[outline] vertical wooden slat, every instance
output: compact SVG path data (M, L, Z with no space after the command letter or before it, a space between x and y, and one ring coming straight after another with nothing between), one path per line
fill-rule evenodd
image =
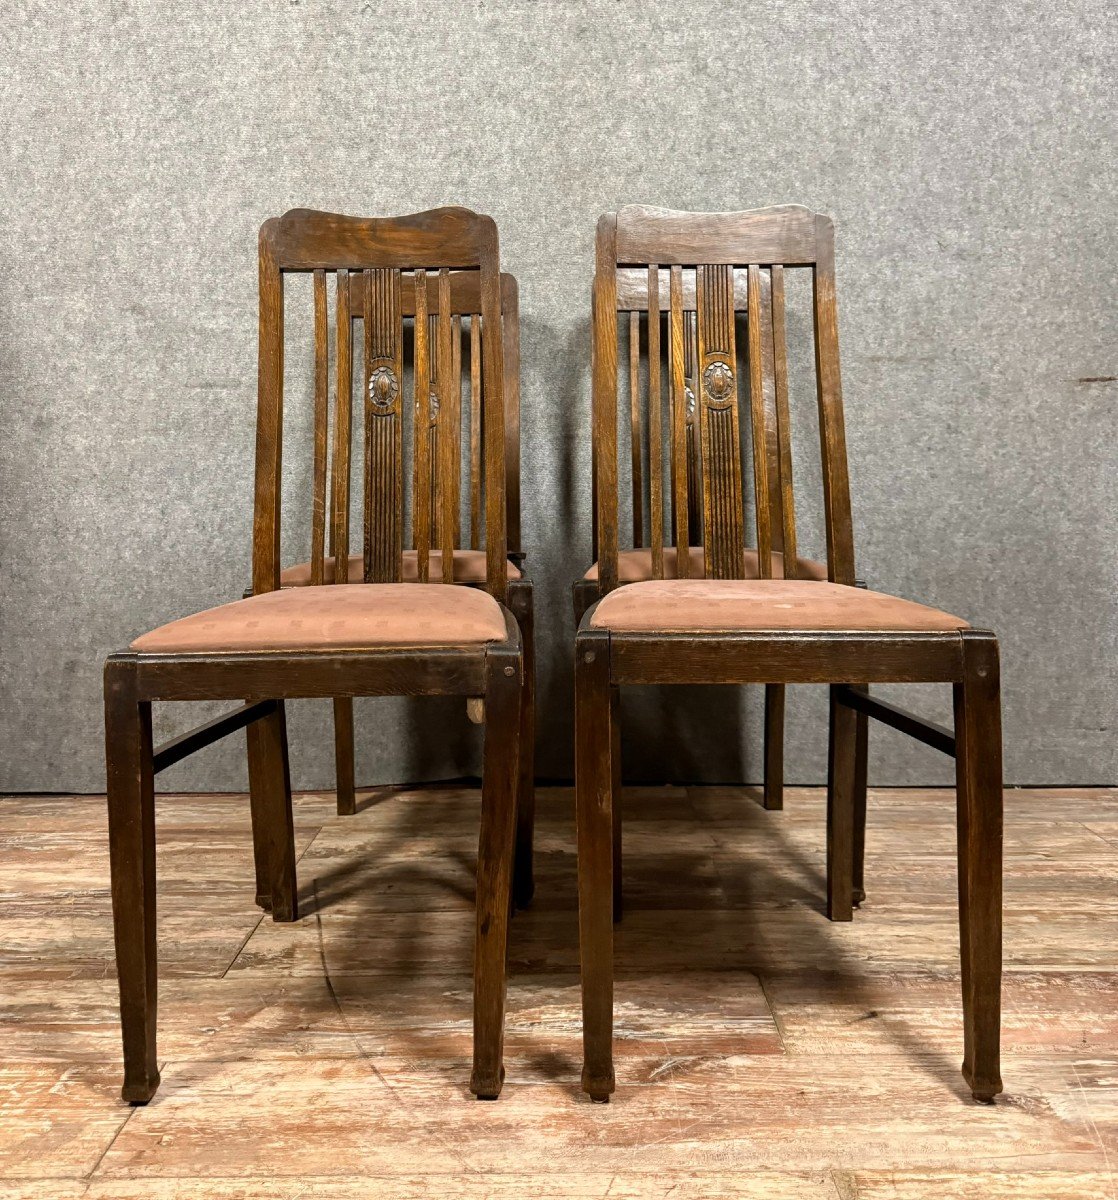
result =
M672 419L671 455L673 466L675 541L677 552L677 572L680 579L690 577L689 526L688 515L687 411L685 373L684 316L682 305L682 269L678 264L670 267L670 285L669 298L671 394L670 410Z
M699 387L696 374L696 363L698 359L696 313L692 310L684 312L684 382L686 437L686 457L688 500L688 534L691 545L699 545L702 541L702 483L699 459L699 440L696 429Z
M508 592L504 438L504 387L500 281L497 256L496 231L492 235L492 248L483 256L481 267L482 341L485 383L484 444L485 508L486 516L486 568L487 590L500 602L505 602Z
M598 536L598 448L596 432L594 428L596 410L595 393L597 376L596 353L597 338L596 331L596 284L591 284L591 344L590 348L591 368L591 425L592 429L591 446L591 518L592 548L591 559L596 563L599 559Z
M772 329L773 337L773 371L781 500L782 544L785 578L796 578L798 574L797 544L795 519L790 417L788 391L785 315L785 299L783 266L773 265L771 272Z
M335 435L333 459L333 517L331 539L331 552L334 557L334 582L343 583L348 581L352 399L352 323L349 276L348 270L340 269L337 273L336 331L336 384Z
M642 452L643 435L640 388L640 315L636 310L629 313L629 362L632 516L633 544L637 548L643 545L643 503Z
M328 432L328 323L326 273L324 269L315 269L313 277L314 326L315 349L312 502L312 526L310 576L312 585L321 585L324 579Z
M774 553L783 550L783 505L782 501L779 438L779 424L776 407L772 290L772 268L761 267L760 272L760 322L762 381L766 436L767 476L771 534Z
M453 460L453 476L455 492L452 538L455 548L459 545L461 530L461 444L462 438L461 421L462 374L461 315L455 314L452 319L451 390L450 394L453 411L449 416L447 423L451 433L451 449Z
M507 535L510 552L522 552L520 473L521 469L521 443L519 309L518 283L513 276L506 274L502 276L502 337L504 352L504 397L506 420L505 434Z
M481 314L472 314L470 321L470 496L471 546L475 549L480 548L483 522L482 499L482 423L483 419L482 394Z
M442 512L438 501L439 487L439 432L441 403L438 387L439 369L438 365L439 353L438 314L430 311L430 286L428 282L428 336L429 374L428 391L430 410L428 437L430 445L429 456L431 467L430 509L431 513L431 545L433 549L440 545Z
M402 325L399 269L377 269L364 271L364 432L365 436L363 577L366 582L397 582L400 577L402 537L403 455L402 445L403 397Z
M738 406L738 383L735 370L733 267L726 265L701 265L696 268L696 299L698 342L699 415L702 458L704 537L706 573L709 578L741 578L744 574L744 546Z
M597 233L594 314L594 437L597 453L597 484L599 591L603 596L618 585L618 465L617 442L618 399L616 241L616 215L605 213L599 221Z
M429 331L426 272L419 268L415 273L414 363L415 398L414 454L415 458L414 519L413 524L418 566L418 578L421 583L429 583L429 560L432 538L431 485L430 392Z
M816 261L813 272L813 310L818 406L819 412L829 579L833 582L853 585L855 577L851 514L838 350L837 315L834 276L833 224L828 217L816 216Z
M663 553L664 534L663 517L662 404L660 370L660 316L659 267L653 263L648 270L648 313L647 324L649 387L649 451L650 541L652 556L653 578L662 579L664 574Z
M766 579L772 578L772 528L769 483L769 453L764 386L762 343L763 339L761 309L761 273L758 265L752 263L748 268L748 354L750 377L750 399L753 469L756 518L758 565L760 577Z
M442 582L453 583L453 569L458 492L454 450L457 432L452 392L453 317L452 319L449 269L441 268L438 277L437 356L436 384L439 409L437 487L433 502L440 509L439 538L442 555Z
M284 358L284 319L283 278L276 261L271 239L272 222L267 222L261 231L259 245L259 299L258 404L253 532L253 591L258 594L278 588L280 564L280 467L282 452L282 425Z

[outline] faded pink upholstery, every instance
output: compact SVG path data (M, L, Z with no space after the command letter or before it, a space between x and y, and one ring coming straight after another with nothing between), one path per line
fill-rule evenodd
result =
M956 617L898 597L838 584L808 581L684 579L638 582L613 590L598 603L589 625L619 633L707 633L778 630L947 632L968 628L968 623Z
M148 653L190 653L370 649L409 646L454 646L504 640L507 632L502 607L486 591L435 584L347 584L277 590L249 597L173 621L134 640L130 649Z
M482 550L455 549L453 561L453 577L455 583L485 583L487 576L486 552ZM279 585L285 588L311 585L311 566L310 562L303 562L282 570ZM405 549L402 556L401 582L414 582L418 580L418 551ZM429 577L431 581L442 582L442 551L433 549L430 554ZM348 582L361 582L363 571L363 555L357 554L349 556ZM324 570L324 582L331 583L333 579L334 556L326 556ZM513 562L507 562L507 578L519 579L522 573Z
M651 547L618 551L618 579L622 584L654 579ZM798 577L805 579L826 581L827 577L827 565L797 557ZM691 578L702 578L705 574L705 558L703 546L690 548L689 565ZM759 555L755 549L745 548L745 579L759 579ZM677 549L673 546L664 547L664 579L677 578ZM784 578L783 554L777 551L772 554L773 576L778 579ZM598 577L598 564L594 563L582 578L596 581Z

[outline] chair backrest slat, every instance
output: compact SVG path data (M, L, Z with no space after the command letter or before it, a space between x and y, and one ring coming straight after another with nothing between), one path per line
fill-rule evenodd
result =
M771 322L773 345L773 385L778 454L778 473L781 500L780 511L782 527L781 545L785 578L792 579L798 576L791 432L788 392L785 312L784 269L780 264L771 267Z
M329 429L329 369L327 292L325 270L317 269L313 276L314 318L314 399L311 554L310 567L312 584L321 585L324 578L327 472Z
M648 268L647 330L648 334L649 456L650 528L653 576L659 580L664 577L663 544L664 539L663 496L662 401L660 371L660 310L659 269L655 263ZM639 498L635 507L641 507Z
M502 273L501 281L505 419L507 536L510 551L521 552L520 433L521 427L520 382L519 299L517 280L511 274Z
M292 271L313 275L314 353L314 402L310 580L314 583L347 582L352 459L353 321L363 321L364 377L362 392L363 484L363 580L390 583L403 578L405 452L412 454L416 469L411 525L419 580L429 583L431 551L442 551L442 576L450 580L462 524L463 317L469 318L471 401L470 502L471 539L486 552L486 587L500 600L507 592L507 464L519 467L519 446L509 447L506 426L519 430L518 364L504 365L507 338L515 358L519 344L502 317L502 294L516 295L515 281L499 275L497 235L493 221L463 209L443 209L402 218L356 218L297 210L264 223L260 241L260 357L253 585L258 592L279 587L280 471L283 421L284 277ZM330 460L330 385L327 275L336 273L336 396L332 464ZM405 354L410 346L414 397L405 402ZM505 381L518 383L507 410ZM325 570L328 525L333 570ZM405 439L404 420L414 421L412 438ZM413 336L404 336L410 318Z
M741 495L741 466L734 319L732 265L704 264L698 268L696 287L700 429L702 458L704 541L707 575L712 578L740 578L744 573L744 540Z
M444 269L439 274L439 309L437 315L437 359L436 382L439 422L438 426L439 526L439 541L442 554L442 582L453 583L453 555L456 544L456 528L459 494L454 450L460 430L460 417L453 399L453 315L451 309L449 272Z
M687 430L686 359L682 280L681 266L672 265L669 272L670 290L669 308L670 348L669 359L671 400L669 409L672 423L672 450L674 499L673 508L677 554L677 573L680 579L690 577L689 526L689 511L688 500L690 484L687 457Z
M481 546L482 514L482 423L483 419L481 357L481 328L480 317L473 316L470 323L470 479L471 505L471 546L476 549Z
M367 582L397 582L400 577L400 549L402 542L402 445L405 407L402 394L403 358L401 311L401 273L396 267L364 270L364 375L363 400L365 455L363 579Z
M336 390L335 435L333 459L333 516L330 553L334 556L334 583L348 583L349 551L349 529L351 494L350 462L351 454L353 369L352 354L351 279L364 285L360 273L353 276L344 267L337 272L336 299Z
M810 268L813 279L813 319L829 578L852 584L854 564L834 299L833 230L830 220L797 205L740 213L694 214L631 205L599 220L593 327L595 517L600 587L606 592L617 584L617 329L619 312L629 315L629 419L631 423L634 545L650 544L654 578L663 572L661 469L664 448L669 462L669 521L682 577L705 568L687 549L702 544L708 577L739 578L746 572L746 509L753 508L759 574L768 579L778 570L775 552L783 552L786 575L797 576L797 539L793 490L785 268ZM669 447L657 446L657 394L660 365L660 314L667 305ZM647 442L642 421L641 380L649 379ZM632 329L647 319L647 358ZM747 505L743 489L747 467L752 473L752 494ZM741 408L749 402L748 435ZM643 511L651 517L642 529Z
M755 517L759 573L762 578L772 578L772 545L771 502L768 477L769 445L764 378L763 333L761 287L761 270L755 263L748 267L748 358L750 374L750 405L752 428L753 470L755 497Z

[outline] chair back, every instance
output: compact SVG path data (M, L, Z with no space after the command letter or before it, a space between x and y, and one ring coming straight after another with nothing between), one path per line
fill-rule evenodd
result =
M400 582L406 535L416 556L418 582L452 582L454 550L462 543L464 497L471 547L486 549L486 589L503 602L506 595L509 526L519 548L519 487L506 488L506 473L519 477L519 360L516 281L499 273L497 229L492 219L461 208L445 208L401 218L358 218L298 209L265 222L260 232L260 354L253 562L253 591L278 588L285 333L284 278L295 271L313 275L314 373L313 469L310 520L310 571L312 584L354 581L349 577L351 491L354 459L361 455L362 581ZM358 429L354 429L352 396L355 357L362 382ZM330 314L334 334L334 402L331 406ZM431 551L441 551L441 569L432 573Z
M593 344L595 547L602 593L618 585L618 511L619 329L625 326L628 392L624 418L630 425L633 546L650 545L654 578L664 578L665 516L680 578L702 571L688 549L702 542L708 578L741 578L745 573L745 488L751 473L758 567L761 578L773 577L774 552L782 554L785 577L796 577L797 554L786 336L785 269L811 271L815 377L822 461L828 577L840 583L854 583L853 544L838 356L832 221L801 206L782 206L741 213L691 213L631 205L599 220L593 302Z

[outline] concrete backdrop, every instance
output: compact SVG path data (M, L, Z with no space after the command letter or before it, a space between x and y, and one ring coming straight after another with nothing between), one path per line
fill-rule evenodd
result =
M1113 6L1093 3L777 2L430 3L292 0L158 4L150 0L14 5L0 28L0 90L7 164L0 180L0 343L2 583L2 789L97 790L103 786L100 659L152 624L238 596L248 578L256 348L255 233L262 219L296 205L386 215L457 202L494 215L523 296L524 530L541 603L541 774L562 777L571 771L569 579L589 558L588 290L596 216L627 201L706 210L799 201L837 220L840 319L859 570L870 582L992 626L1003 638L1007 780L1017 783L1115 783L1116 644L1115 331ZM701 691L631 697L626 773L639 778L759 778L758 694ZM477 772L475 736L450 702L363 701L359 706L359 782L436 778ZM793 783L822 780L825 739L823 696L801 688L790 699L787 775ZM333 776L326 703L292 706L295 785L326 786ZM951 778L934 754L884 730L872 738L872 781L916 784ZM239 738L162 777L164 786L217 789L245 786ZM948 717L947 689L924 688L914 702L931 716ZM307 420L296 418L288 453L306 452ZM160 733L185 726L197 712L159 717Z

